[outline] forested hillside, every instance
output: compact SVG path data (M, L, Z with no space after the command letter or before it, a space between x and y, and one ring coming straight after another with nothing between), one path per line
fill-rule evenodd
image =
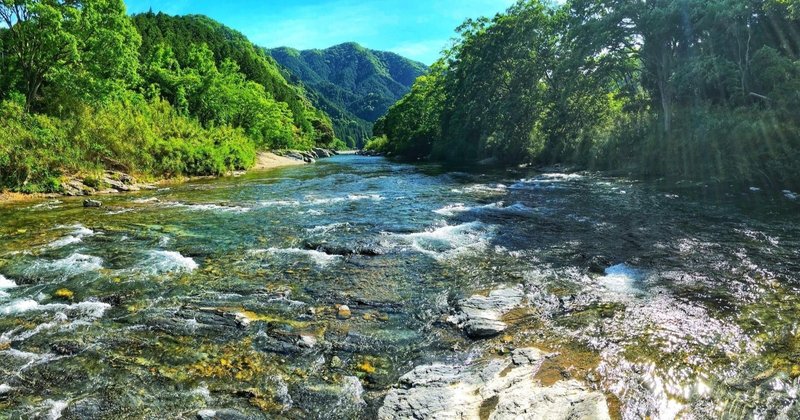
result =
M388 108L408 92L415 79L428 70L423 64L404 58L394 53L371 50L354 43L346 43L321 50L298 51L290 48L281 48L270 50L271 55L288 71L288 77L305 85L316 106L331 116L336 134L351 147L361 147L366 139L371 136L373 123L388 110Z
M800 11L797 0L646 0L572 0L559 7L540 0L524 0L494 18L468 21L459 28L460 39L433 67L429 75L417 80L410 94L403 98L375 125L377 137L368 147L412 159L423 157L456 161L492 160L505 163L565 163L604 169L622 169L640 174L685 179L763 184L775 187L797 187L800 182L800 115L796 111L800 105Z
M59 191L66 175L87 175L110 168L151 178L191 175L211 175L251 166L258 150L278 148L309 148L316 145L337 146L329 118L310 103L300 88L287 83L274 61L239 33L201 16L174 17L150 13L133 17L127 17L123 0L87 0L80 2L0 1L0 166L0 188L26 192Z

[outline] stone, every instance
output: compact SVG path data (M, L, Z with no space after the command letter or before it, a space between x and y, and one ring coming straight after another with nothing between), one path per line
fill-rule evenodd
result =
M140 189L137 185L127 184L122 181L118 181L110 178L106 178L102 181L111 186L115 190L121 192L133 192L140 191Z
M506 330L507 326L501 319L506 313L520 305L524 297L524 292L521 285L499 289L490 292L488 296L475 295L469 298L460 301L457 306L459 311L456 315L449 317L448 320L463 330L465 334L471 338L478 339L493 337Z
M548 355L535 348L516 349L509 357L482 362L469 366L442 364L420 366L401 377L398 384L389 391L378 413L378 418L384 420L415 418L456 419L488 419L492 420L509 419L610 419L608 408L604 395L575 380L563 380L550 386L543 386L533 378Z
M331 359L330 363L330 367L335 369L342 368L344 365L343 361L339 357L334 355Z
M97 200L88 199L84 200L83 205L86 208L98 208L102 207L102 202L101 202Z
M65 300L72 300L74 297L74 292L70 290L65 288L61 288L61 289L56 290L53 295L54 298Z
M300 334L297 344L300 347L309 348L314 348L317 344L317 338L310 334Z
M203 409L198 411L197 416L197 420L245 420L251 418L238 411L231 409Z
M364 256L369 257L383 255L385 252L381 247L379 243L372 243L366 242L347 245L340 245L331 243L323 242L306 241L303 245L306 250L313 250L325 253L329 255L336 255L344 257L359 256Z
M320 148L315 148L311 150L319 157L317 158L329 158L333 156L332 152L326 149Z
M495 336L506 330L507 324L499 320L480 318L470 319L462 324L462 328L467 335L472 338L487 338Z
M341 319L349 319L352 315L352 313L350 309L347 305L339 305L337 311L337 317Z

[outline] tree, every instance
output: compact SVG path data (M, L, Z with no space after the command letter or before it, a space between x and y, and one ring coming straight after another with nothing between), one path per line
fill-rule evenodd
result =
M89 0L77 1L55 0L0 0L0 19L7 27L3 47L14 60L21 79L20 83L26 97L25 111L29 111L37 100L43 85L51 82L55 88L75 92L86 98L103 96L118 88L131 86L135 81L138 62L138 49L141 39L126 15L123 0Z

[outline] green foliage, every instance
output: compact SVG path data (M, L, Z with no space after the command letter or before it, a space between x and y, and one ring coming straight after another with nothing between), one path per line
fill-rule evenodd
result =
M375 133L388 139L374 142L371 146L402 157L470 161L491 157L503 162L566 163L609 169L625 169L648 175L761 184L787 187L800 185L796 161L799 137L800 117L795 111L800 105L800 42L795 0L755 2L748 0L661 0L642 2L619 0L571 0L561 7L538 0L521 0L494 19L469 20L459 28L460 38L427 77L418 79L411 91L376 122Z
M391 153L389 150L389 143L388 138L384 135L380 135L382 136L374 137L368 141L365 145L363 149L366 151L374 152L387 153Z
M433 139L441 138L441 130L440 125L444 103L443 88L443 64L439 61L431 69L430 73L425 76L421 76L413 86L411 92L394 105L387 114L376 122L374 131L377 137L377 142L370 141L370 150L377 151L407 159L416 159L429 155L433 146ZM394 139L388 143L387 138Z
M154 82L153 88L161 91L163 96L185 113L196 116L206 127L226 125L242 128L259 148L311 148L313 144L308 137L295 136L292 114L285 102L276 102L262 85L248 80L239 71L238 65L231 60L225 60L218 69L211 52L205 44L194 45L190 52L186 67L182 68L176 60L170 47L166 45L159 46L155 51L154 56L144 67L145 78Z
M161 100L147 101L136 94L122 100L94 107L85 106L68 119L25 113L21 103L10 101L0 102L0 185L23 192L52 192L60 190L60 178L66 174L110 168L147 176L165 177L189 175L217 175L251 166L255 159L255 147L243 131L226 126L205 129L197 121L180 115L167 103Z
M204 16L169 16L165 14L146 13L134 16L132 20L142 35L141 54L143 62L143 76L146 85L155 85L163 96L174 106L193 115L198 114L204 125L224 123L243 128L261 148L287 148L307 149L315 145L328 146L335 140L331 121L322 111L315 109L299 88L288 83L273 60L266 52L249 42L243 35Z
M354 43L346 43L323 50L298 51L288 48L273 49L268 52L288 71L288 78L300 81L309 91L309 96L313 102L331 116L336 134L350 143L351 147L360 147L372 135L372 124L409 90L416 78L425 73L427 69L423 64L409 60L393 53L370 50Z
M57 192L66 176L83 174L89 184L103 187L92 175L105 169L116 169L147 178L220 174L249 167L254 163L257 150L276 148L310 149L315 146L342 147L343 143L336 139L330 119L303 96L302 89L286 82L271 57L238 33L207 18L198 16L178 17L149 14L127 17L123 0L87 0L76 2L41 0L0 0L0 188L28 192Z
M68 2L21 0L1 0L0 5L0 19L7 27L2 35L4 52L16 59L10 60L16 68L8 74L13 78L4 82L8 87L26 93L25 109L48 107L50 103L39 97L41 89L49 90L45 96L62 95L66 92L73 97L86 101L100 101L112 94L131 86L136 83L140 37L125 13L125 6L122 0L96 0L80 2Z

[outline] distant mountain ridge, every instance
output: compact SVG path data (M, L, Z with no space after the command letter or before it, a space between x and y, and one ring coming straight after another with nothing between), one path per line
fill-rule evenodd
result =
M285 77L294 83L300 83L306 87L307 95L318 108L323 110L331 117L336 135L353 147L360 147L372 134L373 123L410 90L411 86L416 79L427 72L428 68L423 64L403 57L395 53L368 49L356 43L345 43L325 49L316 49L302 51L286 47L267 50L286 72Z

